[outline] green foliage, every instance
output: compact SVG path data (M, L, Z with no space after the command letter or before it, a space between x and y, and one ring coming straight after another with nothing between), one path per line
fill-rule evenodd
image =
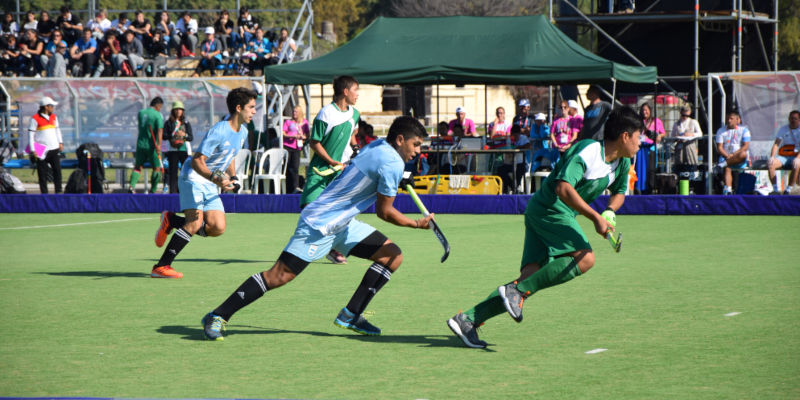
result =
M780 1L779 6L779 69L784 70L800 70L800 2L796 1Z

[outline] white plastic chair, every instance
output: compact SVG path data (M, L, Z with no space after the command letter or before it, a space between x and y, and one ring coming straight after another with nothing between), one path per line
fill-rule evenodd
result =
M244 188L248 188L247 181L248 183L249 178L247 170L251 157L251 152L247 149L241 149L237 154L234 160L235 172L236 176L239 178L241 187Z
M258 169L259 173L253 177L254 183L254 193L258 193L258 185L261 180L270 181L273 183L276 190L276 194L281 194L286 192L286 172L288 165L288 151L284 149L274 148L267 151L260 161ZM270 182L265 182L265 192L269 192L268 183ZM268 160L266 172L265 174L264 165Z
M532 180L535 179L535 183L537 188L541 188L541 183L543 178L547 178L550 174L550 171L532 171L533 163L529 163L529 171L525 175L523 179L524 191L526 194L530 194L533 189ZM550 165L551 161L547 157L543 157L540 165Z

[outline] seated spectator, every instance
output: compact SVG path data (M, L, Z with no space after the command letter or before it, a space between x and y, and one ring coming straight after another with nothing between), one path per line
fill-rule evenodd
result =
M286 53L283 59L283 63L290 62L290 60L293 60L297 47L295 40L289 37L289 33L288 29L284 27L280 31L280 35L272 47L278 48L277 55L279 56L283 50L284 45L281 43L285 43L286 49ZM277 59L280 60L280 57Z
M645 103L640 106L639 116L643 119L645 128L640 135L640 140L641 146L635 158L635 165L631 167L636 171L637 180L634 186L634 191L643 194L651 194L655 180L655 173L656 157L655 152L657 143L665 136L665 132L662 121L653 115L649 104Z
M503 193L515 192L521 181L527 171L527 165L525 155L521 153L510 155L504 155L505 162L498 170L498 174L503 182ZM531 149L531 144L527 135L521 135L521 128L517 125L512 127L510 134L515 149ZM516 181L511 178L515 173Z
M529 114L530 106L530 102L526 99L521 99L518 106L518 111L517 115L513 118L512 123L514 125L520 126L521 130L521 134L525 135L530 136L530 131L532 126L534 122L533 116Z
M584 111L584 116L578 140L587 139L593 139L599 141L603 141L603 135L604 125L612 109L612 105L608 102L602 101L600 97L602 93L598 87L594 86L590 86L586 93L586 97L591 103Z
M741 119L737 111L730 111L727 116L727 125L721 128L716 132L715 139L720 156L715 170L724 174L724 182L723 195L733 194L732 183L732 169L738 169L747 168L749 161L749 148L751 135L749 129L745 126L741 124Z
M579 106L576 100L568 100L569 110L569 115L572 117L570 121L573 127L579 131L583 129L583 118L578 113L578 108Z
M91 76L96 60L95 52L97 49L97 42L92 36L92 31L88 28L83 28L83 37L76 41L70 50L70 56L72 60L73 68L73 77L87 77ZM79 71L75 67L80 66Z
M255 37L249 42L246 55L249 55L251 59L249 63L253 72L256 70L261 70L268 65L273 65L277 63L273 58L274 54L272 51L272 43L264 37L264 33L262 28L256 28Z
M214 24L214 29L216 33L217 39L221 43L223 51L227 51L229 46L230 47L236 48L233 41L234 29L234 25L233 21L229 19L229 14L227 10L221 10L218 18Z
M121 75L120 67L124 61L128 61L135 76L139 65L140 65L144 62L143 53L143 44L135 36L135 32L128 30L123 36L120 46L120 52L112 57L112 62L114 65L117 76Z
M619 14L633 13L635 8L635 0L598 0L598 12L603 13L621 13Z
M0 46L6 47L7 42L7 38L12 36L16 37L19 33L19 26L14 20L13 14L7 11L4 15L4 19L0 27Z
M147 52L149 56L153 61L150 76L158 76L158 71L166 67L166 62L169 55L169 49L167 44L163 40L163 35L161 29L156 29L153 34L152 39L147 47Z
M151 24L149 20L145 18L144 13L140 10L135 10L135 17L131 24L129 29L134 32L135 36L138 40L144 44L149 44L151 37Z
M37 31L39 36L44 42L49 43L52 34L57 28L56 24L54 20L50 19L48 11L42 11L40 14L40 19L37 24Z
M55 45L54 46L53 54L49 59L47 70L48 77L66 77L67 63L68 58L67 51L67 42L63 40L56 41L55 39L50 42Z
M703 134L697 121L691 118L691 107L687 104L682 107L680 120L676 121L673 127L671 136L676 137L689 138L702 136ZM675 144L674 151L674 163L677 165L699 165L698 159L697 140L691 140L689 141L679 141Z
M179 52L181 44L184 45L189 52L191 57L195 56L194 52L198 42L197 34L198 30L197 21L191 18L191 14L185 10L181 18L177 23L172 37L171 38L171 46Z
M449 126L447 122L443 121L441 121L437 126L437 136L442 137L447 136L451 134L449 131Z
M448 125L449 133L452 133L455 126L457 123L463 127L463 135L466 137L477 137L476 127L473 121L466 118L466 113L464 107L460 106L456 108L456 114L457 118L450 121Z
M50 76L49 73L50 68L49 67L50 61L53 56L56 53L57 45L63 41L62 33L58 28L52 32L52 40L49 40L45 47L42 55L40 55L40 59L41 65L44 70L48 72L48 76Z
M82 24L77 16L71 13L69 8L66 4L60 7L60 16L57 18L56 23L57 27L61 30L65 41L70 45L72 45L80 39L82 34L83 28Z
M26 13L25 21L23 27L23 31L27 31L27 30L31 29L35 31L38 29L38 21L36 20L36 16L34 12L30 10Z
M111 22L111 29L114 29L118 35L124 34L130 27L131 21L129 20L126 12L122 12L117 19Z
M40 57L43 53L44 49L44 43L38 36L34 29L27 29L22 36L20 42L21 60L20 70L24 76L30 76L41 77L42 70Z
M773 144L768 162L768 168L769 178L773 186L773 192L769 194L780 194L777 182L776 169L784 169L791 170L787 187L783 194L790 195L794 185L798 185L798 180L800 177L800 111L794 110L789 113L789 124L782 127L778 130L774 144Z
M215 39L215 30L211 27L207 27L205 31L206 39L202 42L200 47L201 51L201 59L192 77L198 77L205 71L210 71L210 73L213 77L216 68L222 60L221 51L222 47L219 41Z
M112 61L113 56L121 51L121 47L114 30L107 31L103 41L99 45L98 51L99 61L94 73L93 77L109 77L114 75L114 65Z
M235 47L242 47L242 53L252 40L252 39L256 34L256 30L259 26L258 20L254 17L250 15L248 8L246 6L242 6L239 11L239 16L237 21L238 37L237 39L241 42Z
M562 154L571 147L573 143L577 140L579 130L575 128L574 124L570 122L573 118L569 113L570 109L568 101L561 101L560 106L560 117L554 120L550 132L550 143L551 147L557 149Z
M170 21L169 13L165 11L162 11L155 13L154 24L152 29L153 35L155 31L160 29L162 32L162 39L168 48L170 39L175 29L175 24ZM170 53L166 53L167 55Z
M535 123L531 126L530 133L530 137L532 145L532 153L549 147L548 143L550 136L550 127L546 123L547 116L543 113L539 113L534 116Z
M356 141L361 148L378 139L374 134L374 127L362 120L359 120L357 133L356 136Z
M107 12L104 10L100 10L96 15L95 19L92 20L87 23L87 27L92 31L92 37L99 41L104 40L106 32L110 29L112 25L111 21L107 19Z
M2 50L2 68L3 76L16 77L20 74L20 62L19 57L22 56L15 36L8 36L6 39L6 44Z
M511 130L512 124L505 120L505 111L503 107L498 107L496 110L496 117L493 122L490 123L488 127L490 133L490 137L501 137L508 136Z

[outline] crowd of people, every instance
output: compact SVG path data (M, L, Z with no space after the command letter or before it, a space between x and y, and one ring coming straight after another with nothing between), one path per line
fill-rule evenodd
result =
M54 21L46 10L41 12L28 11L21 28L10 11L5 13L0 28L0 75L14 77L66 77L165 76L168 58L200 58L194 76L207 71L213 72L225 61L234 62L237 68L225 68L225 74L251 74L268 66L291 61L298 47L286 28L270 29L261 26L255 16L251 16L247 7L241 7L235 26L227 10L220 11L214 25L201 29L190 11L184 11L178 21L171 21L170 14L164 11L156 12L151 21L142 11L136 10L130 20L128 13L122 12L112 21L105 10L100 10L90 21L82 21L65 5L60 8L60 14ZM199 37L201 30L204 36L201 42Z

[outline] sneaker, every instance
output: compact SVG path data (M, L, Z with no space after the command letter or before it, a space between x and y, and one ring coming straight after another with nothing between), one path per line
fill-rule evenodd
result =
M189 55L189 57L196 57L195 53L194 52L190 52Z
M162 211L161 216L161 220L160 225L156 233L155 239L155 243L158 248L162 247L165 243L168 236L173 228L169 223L169 218L175 213L168 211Z
M134 189L135 188L130 187L127 189L127 193L130 194L134 194L136 193Z
M328 260L335 264L347 264L347 259L340 253L334 249L332 249L328 254L326 257Z
M523 320L522 310L524 301L530 294L530 292L523 293L516 289L517 281L498 287L499 294L503 300L505 308L514 320L518 323Z
M221 330L226 330L225 325L228 323L221 317L216 315L210 312L202 318L201 323L204 328L204 334L207 340L218 341L223 341L224 339L221 333Z
M467 347L474 348L485 348L489 345L486 342L479 339L473 322L467 321L465 315L460 312L457 315L447 321L448 326L464 343Z
M788 189L784 191L783 194L784 195L791 195L791 190Z
M174 270L174 269L168 266L159 267L155 264L151 273L151 278L166 278L179 279L183 277L183 274Z
M368 322L363 316L363 313L357 316L350 312L345 308L343 308L335 319L334 324L339 327L345 329L349 329L364 335L381 335L381 330Z
M722 196L723 195L731 195L732 193L732 192L729 188L725 187L727 188L723 188Z

